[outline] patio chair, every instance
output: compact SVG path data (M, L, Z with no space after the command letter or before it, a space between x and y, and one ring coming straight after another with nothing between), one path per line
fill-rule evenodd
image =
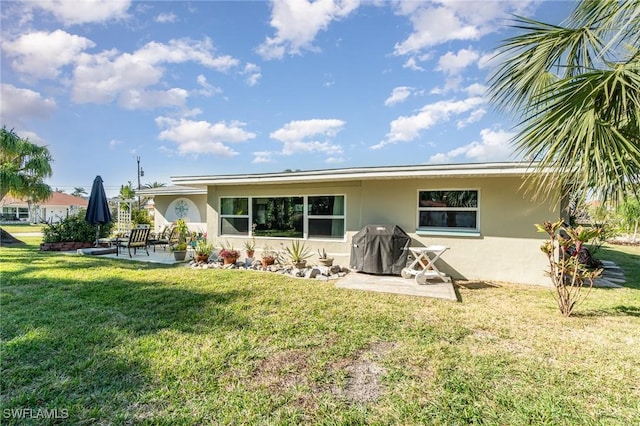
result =
M135 255L138 248L144 248L149 257L148 244L150 232L150 225L138 225L130 231L128 239L122 240L118 242L118 247L126 247L128 250L129 257L132 257L131 251L132 247Z
M177 241L178 238L176 228L175 226L166 226L158 235L156 238L150 238L148 244L153 247L153 251L156 252L156 245L162 245L164 250L172 243Z

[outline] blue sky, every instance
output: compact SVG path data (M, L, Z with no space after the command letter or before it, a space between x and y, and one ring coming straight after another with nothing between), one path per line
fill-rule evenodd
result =
M54 174L48 184L71 193L76 186L90 190L94 177L101 174L109 195L115 195L122 184L137 183L137 156L145 173L141 184L158 181L169 185L171 175L254 173L350 167L515 160L509 142L514 130L511 118L497 114L486 100L486 79L498 64L490 59L500 40L512 34L506 24L511 13L559 24L570 12L574 3L549 1L444 1L440 2L332 0L222 1L112 1L94 2L47 0L1 3L2 68L1 123L34 142L49 146L54 158Z

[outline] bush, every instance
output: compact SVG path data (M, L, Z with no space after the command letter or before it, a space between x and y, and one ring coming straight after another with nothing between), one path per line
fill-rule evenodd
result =
M139 208L141 209L134 209L133 208L131 217L132 221L135 225L139 225L144 224L151 225L151 219L147 210L143 208Z
M94 242L96 237L96 226L85 221L85 212L82 211L76 215L69 216L58 224L47 225L43 230L44 237L43 241L46 243L69 242ZM108 237L114 224L108 223L100 226L99 238L103 238Z

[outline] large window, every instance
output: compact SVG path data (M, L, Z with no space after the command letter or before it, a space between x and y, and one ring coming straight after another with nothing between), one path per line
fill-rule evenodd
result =
M341 195L324 195L318 196L260 197L227 197L221 198L220 207L220 229L221 235L251 235L261 237L310 238L344 238L345 230L345 197Z
M266 198L252 198L252 223L254 227L253 235L257 236L278 237L303 238L303 225L304 204L303 197L286 197Z
M436 191L419 191L418 220L418 229L429 230L479 231L478 210L478 190L438 190Z

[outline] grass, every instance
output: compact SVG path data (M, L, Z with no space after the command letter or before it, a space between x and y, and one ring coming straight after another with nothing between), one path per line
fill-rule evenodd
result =
M4 225L6 224L0 225L1 229L2 228L6 231L12 234L18 233L25 233L42 232L46 225L40 224L33 224L25 223L23 224L16 224Z
M39 239L27 236L28 247L0 248L2 338L0 415L2 424L25 424L9 414L11 409L62 409L72 424L375 424L436 424L457 425L478 424L621 425L640 424L639 348L640 335L640 248L608 247L601 252L627 269L628 287L621 290L595 289L573 318L562 318L548 289L503 283L463 282L458 287L462 303L338 289L331 283L290 279L274 274L240 271L202 270L42 252L36 250ZM26 424L54 424L56 419L27 419Z

